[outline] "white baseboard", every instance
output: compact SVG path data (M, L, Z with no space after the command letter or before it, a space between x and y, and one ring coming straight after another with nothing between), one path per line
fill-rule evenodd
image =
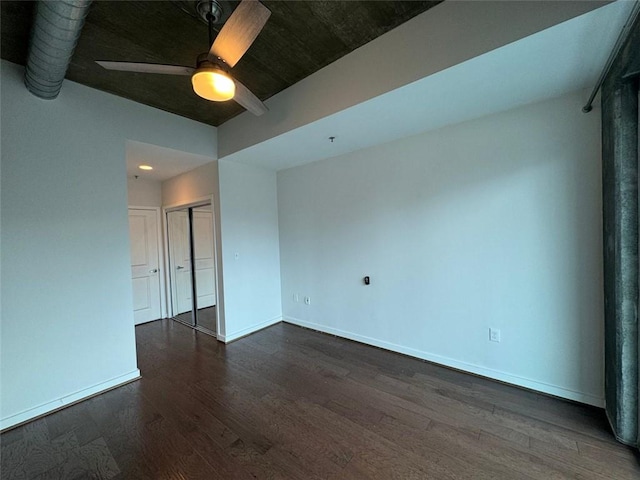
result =
M0 431L17 425L23 423L77 402L112 389L140 378L140 371L136 368L134 371L84 389L75 392L60 398L23 411L19 413L0 419Z
M283 319L281 315L277 316L263 322L255 324L251 326L235 332L231 334L224 335L218 334L217 337L221 342L227 343L231 342L240 338L256 332L260 330L281 322Z
M592 394L581 392L515 375L492 369L468 363L435 354L395 344L374 338L361 335L288 316L284 316L282 321L292 324L308 328L399 353L425 360L442 365L529 389L599 407L604 407L604 398Z

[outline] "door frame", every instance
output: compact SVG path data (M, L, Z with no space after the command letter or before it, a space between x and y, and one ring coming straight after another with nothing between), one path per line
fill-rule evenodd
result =
M215 194L204 196L193 199L187 202L182 202L165 205L162 208L162 232L164 240L164 247L163 249L165 265L169 266L169 249L168 232L167 213L173 211L210 204L213 216L212 227L212 233L214 261L216 302L216 337L219 341L221 333L223 336L225 322L224 311L223 287L221 257L221 239L219 235L219 210L215 201ZM166 281L164 283L165 293L164 297L167 317L172 313L172 307L170 303L170 288L169 269L165 268Z
M158 244L158 265L160 270L159 274L160 302L160 309L161 319L167 318L166 298L165 297L166 287L165 283L166 274L166 270L164 262L164 256L161 252L165 251L165 246L163 243L162 228L160 207L128 205L128 213L130 209L141 210L154 211L156 218L156 236Z

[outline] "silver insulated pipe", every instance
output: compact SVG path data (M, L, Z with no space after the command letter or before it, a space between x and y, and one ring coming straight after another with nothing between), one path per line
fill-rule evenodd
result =
M25 84L28 90L36 96L45 99L53 99L57 97L77 43L92 0L66 0L44 1L40 0L37 4L36 13L32 29L25 75Z

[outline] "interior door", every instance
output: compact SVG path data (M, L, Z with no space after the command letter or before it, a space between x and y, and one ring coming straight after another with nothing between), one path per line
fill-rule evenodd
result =
M193 244L194 250L193 252L196 284L197 300L196 304L197 308L196 322L198 327L212 333L217 332L217 323L215 271L213 228L213 217L211 204L193 208L192 213L193 224L192 229L194 240Z
M138 324L159 319L161 315L160 280L157 223L157 212L153 210L129 209L129 220L131 255L131 267L134 315L134 324Z
M177 211L171 211L167 215L170 250L170 264L172 281L174 282L171 289L174 308L174 315L179 315L187 312L191 312L193 308L192 295L191 265L189 223L188 210L181 210Z
M193 226L196 276L197 294L197 308L202 309L216 305L214 252L213 231L213 218L210 206L193 208Z

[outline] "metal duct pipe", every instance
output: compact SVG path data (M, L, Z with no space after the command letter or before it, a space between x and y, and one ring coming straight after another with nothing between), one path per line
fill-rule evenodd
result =
M640 2L636 0L633 6L628 19L619 35L611 53L586 104L581 110L585 113L591 112L593 102L598 91L602 85L614 62L620 50L629 36L635 20L640 12Z
M35 18L32 29L25 75L25 84L28 90L38 97L45 99L53 99L57 97L77 43L92 0L57 0L55 1L38 1Z

